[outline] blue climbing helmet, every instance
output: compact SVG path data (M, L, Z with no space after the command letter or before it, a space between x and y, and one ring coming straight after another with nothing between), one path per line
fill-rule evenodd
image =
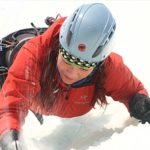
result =
M112 38L115 31L116 24L114 19L111 13L105 5L100 3L93 3L91 4L86 4L82 5L78 8L68 17L67 18L62 25L60 31L59 39L61 47L61 51L63 55L67 58L69 55L69 59L78 59L81 63L86 61L87 62L92 66L93 64L93 66L104 60L111 52L110 46L108 46Z

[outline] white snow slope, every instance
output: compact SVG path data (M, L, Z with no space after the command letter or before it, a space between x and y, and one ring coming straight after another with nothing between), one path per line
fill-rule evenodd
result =
M32 114L30 112L26 120L24 127L24 137L29 150L113 150L150 150L150 125L148 124L143 125L138 123L137 119L130 118L129 114L124 105L114 101L110 98L108 98L110 103L106 109L97 107L87 114L78 118L64 119L53 116L44 116L44 125L41 126ZM150 1L140 0L142 1L132 0L121 1L109 0L90 0L92 1L86 0L40 0L0 0L0 38L1 38L11 32L19 29L31 27L29 23L34 22L36 26L46 26L44 20L47 16L51 16L55 17L59 12L63 16L69 15L75 8L83 3L96 2L101 2L107 5L116 19L117 25L116 39L115 40L114 51L122 55L125 62L136 76L143 82L148 91L150 91L149 81L150 73L150 65L149 56L150 46L149 42L150 30Z

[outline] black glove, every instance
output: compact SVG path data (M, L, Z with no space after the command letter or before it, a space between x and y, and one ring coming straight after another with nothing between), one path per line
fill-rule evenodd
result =
M137 93L138 94L135 94L132 98L129 103L129 108L131 116L135 117L135 118L140 120L142 123L146 123L146 122L150 123L150 98L145 95Z
M0 150L24 150L21 146L20 141L19 143L19 139L18 136L19 138L19 133L15 130L11 130L5 134L0 142Z

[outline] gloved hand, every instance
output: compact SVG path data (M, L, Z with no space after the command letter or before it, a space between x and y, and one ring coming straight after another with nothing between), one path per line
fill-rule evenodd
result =
M130 115L140 120L143 124L147 122L150 123L150 98L145 95L137 93L137 94L134 95L136 96L133 96L129 103Z
M20 142L18 136L19 138L19 135L17 131L15 130L11 130L5 134L0 142L0 150L24 150L21 146Z

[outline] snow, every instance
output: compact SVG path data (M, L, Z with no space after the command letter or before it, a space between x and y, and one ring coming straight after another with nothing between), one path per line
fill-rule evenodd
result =
M108 150L112 149L117 150L132 150L134 149L139 150L143 149L148 150L150 146L149 138L150 128L149 124L140 124L135 118L131 118L127 110L124 105L118 102L114 102L111 98L108 98L109 104L106 108L101 108L98 106L86 115L80 117L68 119L56 117L57 116L44 116L44 124L41 126L31 112L26 119L26 122L23 128L25 141L29 149L30 150L101 150ZM149 59L149 55L150 43L149 45L150 25L149 17L150 11L150 1L139 0L119 0L121 1L109 0L74 0L70 1L64 0L26 0L1 0L0 3L0 38L1 38L11 32L20 29L30 27L30 23L34 22L36 26L45 26L44 19L48 16L56 16L58 12L63 16L69 15L75 8L83 3L94 2L102 2L108 6L116 19L117 25L116 39L115 40L114 51L122 55L125 62L136 76L143 82L148 91L150 91L149 81L150 73L149 67L150 63Z

